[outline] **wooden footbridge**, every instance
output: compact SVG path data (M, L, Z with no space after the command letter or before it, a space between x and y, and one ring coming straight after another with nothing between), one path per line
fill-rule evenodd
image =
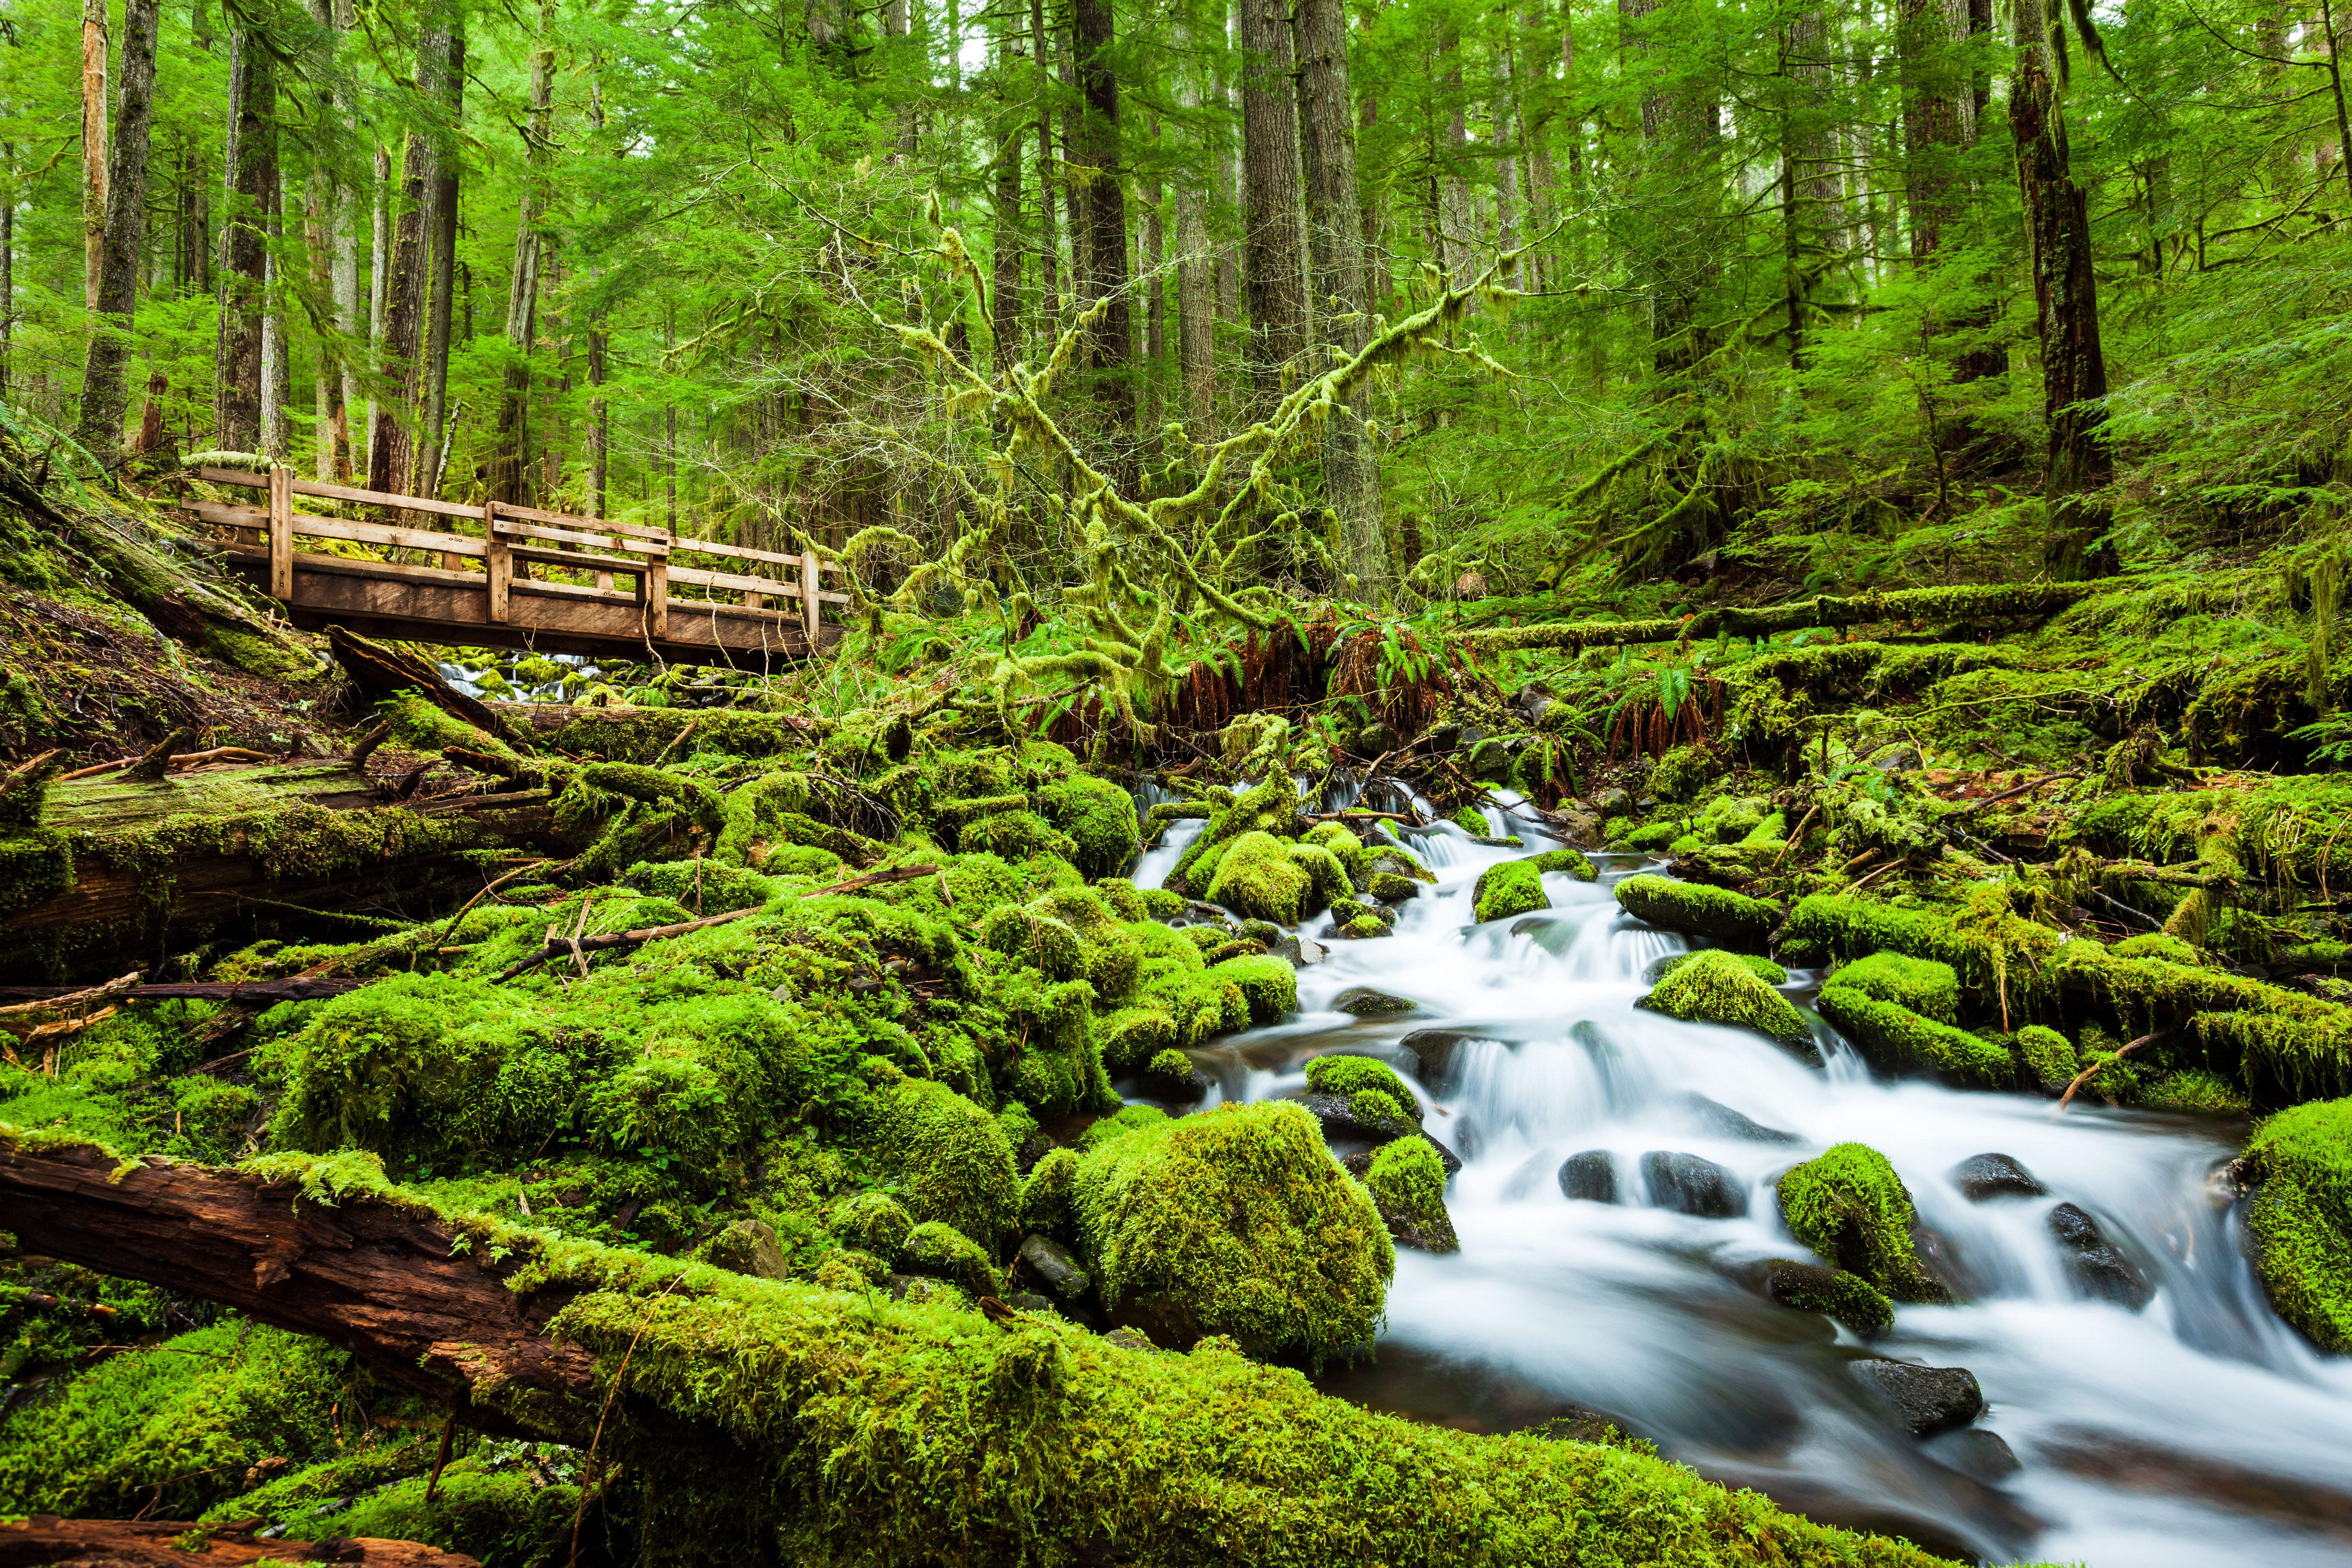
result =
M336 624L363 635L446 645L522 647L547 652L760 668L805 659L839 637L839 627L823 621L822 605L848 604L848 595L823 587L824 574L843 569L811 553L787 555L677 535L668 531L496 502L471 505L300 479L282 467L261 473L203 467L198 479L265 491L263 506L190 501L184 509L213 528L230 567L282 605L294 626L310 631ZM343 516L296 510L296 498L335 504Z

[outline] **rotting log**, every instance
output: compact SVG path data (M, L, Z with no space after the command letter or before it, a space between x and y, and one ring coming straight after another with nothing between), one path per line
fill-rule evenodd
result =
M460 721L493 736L509 739L507 730L483 702L456 689L420 658L355 635L339 625L327 627L326 637L337 662L358 687L373 700L383 700L404 692L415 692Z
M257 1562L341 1563L359 1568L480 1568L477 1559L415 1542L365 1537L311 1541L258 1538L259 1520L202 1526L190 1521L62 1519L48 1514L0 1523L0 1568L40 1568L48 1564L86 1564L101 1568L243 1568Z
M1468 630L1454 635L1453 640L1480 652L1540 647L1567 651L1731 637L1756 637L1814 627L1835 627L1909 621L1974 622L2040 617L2056 614L2090 596L2138 586L2130 579L2109 578L2078 583L2036 583L1911 589L1843 596L1822 595L1781 605L1720 607L1685 616L1621 622L1566 622Z

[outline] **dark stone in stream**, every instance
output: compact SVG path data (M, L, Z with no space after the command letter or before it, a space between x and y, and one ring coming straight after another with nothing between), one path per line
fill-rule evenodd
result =
M1972 1427L1942 1434L1927 1444L1927 1450L1937 1460L1977 1480L1990 1484L1999 1484L2021 1471L2023 1466L2000 1435L1982 1428Z
M2020 1162L2004 1153L1986 1152L1969 1158L1952 1169L1949 1179L1969 1200L1979 1203L2000 1197L2037 1197L2046 1195L2048 1191Z
M1461 1045L1477 1037L1456 1031L1424 1029L1407 1034L1400 1043L1399 1049L1412 1056L1414 1066L1401 1068L1433 1090L1450 1087L1455 1053Z
M1370 987L1353 986L1342 991L1329 1005L1335 1010L1360 1017L1391 1016L1417 1011L1418 1004Z
M2089 1299L2112 1301L2136 1312L2145 1308L2154 1296L2154 1286L2130 1259L2105 1237L2095 1218L2072 1203L2061 1203L2050 1214L2048 1223L2053 1235L2067 1251L2066 1263L2076 1293Z
M1600 791L1593 797L1593 808L1604 818L1626 814L1634 809L1633 797L1624 788L1612 786Z
M1640 1162L1645 1188L1651 1205L1697 1217L1731 1218L1746 1214L1748 1208L1747 1189L1727 1169L1695 1154L1655 1151L1643 1153Z
M1396 1140L1401 1135L1391 1130L1352 1131L1326 1119L1323 1127L1328 1136L1334 1134L1353 1141L1371 1140L1375 1148L1356 1151L1341 1158L1342 1166L1360 1178L1368 1175L1371 1160L1378 1148ZM1416 1131L1402 1135L1421 1138L1435 1151L1449 1180L1462 1169L1461 1157L1444 1144L1425 1133ZM1303 1100L1314 1110L1313 1100L1330 1097L1309 1095Z
M1611 1204L1618 1202L1616 1175L1613 1157L1608 1151L1593 1150L1571 1156L1559 1168L1558 1182L1562 1194L1570 1199Z
M1702 1130L1720 1136L1748 1142L1773 1144L1797 1144L1804 1142L1799 1134L1764 1126L1741 1113L1706 1096L1693 1092L1685 1096L1685 1103Z
M1903 1426L1918 1438L1968 1426L1982 1414L1986 1404L1975 1375L1963 1368L1936 1368L1883 1358L1868 1358L1852 1363L1852 1373L1864 1389L1891 1404Z

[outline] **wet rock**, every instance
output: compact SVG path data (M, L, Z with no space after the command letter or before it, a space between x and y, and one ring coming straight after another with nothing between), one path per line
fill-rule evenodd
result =
M1800 1134L1765 1126L1734 1110L1703 1095L1693 1093L1685 1096L1685 1102L1697 1123L1703 1130L1719 1136L1759 1143L1793 1145L1804 1142Z
M2000 1435L1982 1428L1972 1427L1942 1434L1927 1445L1929 1452L1940 1462L1980 1482L1997 1485L2022 1471L2022 1465Z
M1570 1157L1559 1168L1558 1182L1562 1194L1572 1200L1613 1204L1618 1201L1614 1157L1607 1151L1585 1151Z
M2128 1258L2105 1237L2095 1218L2072 1203L2061 1203L2052 1212L2047 1222L2053 1236L2067 1253L2065 1261L2074 1289L2084 1298L2112 1301L2136 1312L2146 1307L2154 1296L2155 1287Z
M1568 1441L1593 1445L1636 1448L1643 1443L1610 1416L1583 1405L1570 1404L1560 1407L1559 1412L1547 1419L1522 1429L1522 1435L1551 1441Z
M1384 721L1376 721L1363 728L1358 734L1356 748L1365 755L1377 758L1392 752L1399 749L1400 742L1396 731Z
M1402 1068L1434 1090L1450 1085L1456 1054L1460 1046L1476 1037L1458 1031L1428 1029L1415 1031L1404 1037L1398 1048L1413 1054L1416 1066Z
M1693 1216L1727 1218L1746 1214L1748 1197L1745 1186L1727 1168L1692 1153L1652 1151L1642 1155L1641 1165L1646 1194L1652 1205Z
M1894 1308L1885 1296L1858 1276L1821 1264L1790 1259L1772 1259L1762 1266L1760 1283L1765 1297L1797 1310L1821 1313L1865 1337L1884 1332L1894 1324Z
M1333 1009L1360 1017L1394 1016L1416 1011L1419 1004L1370 987L1354 986L1342 991L1330 1004Z
M1595 795L1592 801L1593 809L1603 819L1629 813L1634 809L1633 798L1628 791L1621 787L1609 787L1601 790Z
M1429 1143L1436 1152L1449 1180L1461 1170L1462 1163L1458 1155L1444 1144L1424 1133L1410 1133L1405 1136L1415 1136ZM1345 1170L1360 1180L1368 1176L1372 1160L1379 1150L1375 1148L1353 1152L1342 1158L1339 1163Z
M1143 1086L1151 1098L1172 1103L1193 1103L1204 1098L1212 1083L1181 1051L1171 1047L1154 1055L1147 1065L1143 1077Z
M1024 1271L1060 1302L1074 1303L1084 1298L1091 1288L1091 1277L1068 1248L1046 1236L1032 1234L1024 1238L1018 1256Z
M1538 722L1555 700L1552 693L1539 684L1531 683L1518 689L1510 700L1511 705L1518 709L1531 723Z
M1336 924L1327 934L1335 942L1386 939L1393 934L1389 925L1368 914L1357 914ZM1337 913L1345 914L1349 906L1343 906Z
M1107 1342L1129 1350L1141 1352L1157 1352L1159 1348L1149 1336L1134 1327L1122 1325L1113 1329L1103 1336Z
M733 1271L772 1280L784 1280L789 1272L783 1252L772 1228L758 1219L740 1219L730 1224L711 1241L707 1256L711 1263Z
M1311 939L1300 937L1296 940L1297 955L1294 961L1300 967L1313 966L1322 963L1328 957L1329 948Z
M1951 1170L1950 1179L1966 1198L1979 1203L2000 1197L2040 1197L2047 1194L2047 1189L2018 1161L2005 1153L1989 1152L1970 1157Z
M1369 879L1369 892L1373 899L1384 904L1399 903L1420 897L1422 884L1412 878L1392 872L1376 871Z
M1925 1437L1967 1426L1982 1414L1986 1404L1975 1375L1963 1368L1937 1368L1882 1358L1869 1358L1853 1363L1851 1370L1858 1384L1890 1405L1904 1427L1916 1437Z
M1034 1313L1056 1310L1055 1304L1045 1297L1031 1292L1016 1292L1005 1298L1006 1303L1017 1310Z

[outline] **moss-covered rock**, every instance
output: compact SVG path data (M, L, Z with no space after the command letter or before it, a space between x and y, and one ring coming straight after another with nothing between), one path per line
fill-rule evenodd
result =
M1971 954L1948 917L1927 910L1895 908L1872 899L1853 895L1817 894L1801 900L1790 912L1789 928L1792 934L1811 941L1835 956L1851 959L1886 950L1942 963L1966 974Z
M1571 847L1563 847L1528 858L1526 863L1540 874L1559 873L1568 875L1579 880L1590 882L1597 879L1598 868L1583 851Z
M1780 915L1771 904L1726 889L1645 874L1631 877L1619 883L1615 890L1620 906L1634 918L1662 928L1706 938L1730 947L1761 951Z
M2140 1087L2137 1101L2141 1108L2177 1114L2235 1118L2249 1115L2253 1108L2251 1100L2236 1084L2213 1073L2194 1068L2167 1072Z
M1067 837L1074 847L1066 856L1088 879L1115 877L1126 870L1140 848L1140 835L1135 801L1126 789L1112 782L1082 773L1075 773L1038 792L1038 807L1046 822Z
M1910 1234L1916 1217L1909 1192L1884 1156L1864 1144L1843 1142L1781 1175L1778 1184L1779 1207L1791 1233L1824 1260L1861 1279L1895 1301L1939 1302L1950 1300L1948 1289L1918 1261Z
M1540 875L1527 860L1501 862L1486 868L1478 879L1474 890L1474 915L1481 922L1501 920L1549 907L1549 899L1542 886Z
M893 1266L898 1262L915 1223L904 1206L889 1194L876 1190L853 1194L834 1211L827 1228L848 1247L865 1251Z
M1795 1006L1733 953L1710 948L1691 954L1673 967L1639 1005L1676 1018L1751 1029L1784 1044L1803 1045L1811 1041L1811 1030Z
M1075 1197L1079 1155L1075 1150L1059 1146L1046 1152L1032 1170L1021 1187L1019 1215L1023 1229L1047 1236L1066 1244L1076 1242L1078 1233Z
M1772 960L1759 955L1735 953L1730 955L1750 973L1768 985L1776 987L1787 984L1789 976L1786 968ZM1725 952L1728 950L1702 950L1672 955L1661 962L1654 972L1654 982L1662 981L1697 956L1699 952Z
M1370 1057L1353 1055L1329 1055L1310 1058L1302 1068L1311 1090L1345 1099L1365 1091L1379 1091L1405 1111L1415 1125L1421 1121L1418 1101L1396 1072L1384 1062Z
M2074 1046L2054 1028L2032 1024L2017 1031L2015 1041L2018 1056L2031 1079L2047 1094L2062 1093L2080 1069Z
M1958 980L1950 965L1890 951L1874 953L1836 969L1826 983L1853 989L1882 1001L1892 1003L1937 1023L1952 1026L1958 1022Z
M2333 1353L2352 1352L2352 1098L2297 1106L2265 1121L2249 1143L2242 1169L2257 1184L2247 1219L2257 1268L2275 1310L2322 1350Z
M1459 1251L1460 1243L1444 1204L1445 1169L1434 1147L1423 1139L1404 1136L1381 1146L1372 1153L1364 1181L1394 1242L1423 1251L1443 1254Z
M1822 1012L1872 1062L1896 1071L1929 1070L1952 1081L1984 1088L2006 1087L2014 1077L2014 1065L2005 1048L1968 1031L1931 1020L1897 1005L1880 1000L1859 990L1832 983L1823 987L1818 1001Z
M1290 847L1269 833L1255 830L1237 838L1220 858L1206 891L1207 900L1245 918L1265 919L1285 926L1297 922L1313 884L1309 874L1291 855Z
M1887 1297L1861 1277L1840 1268L1787 1259L1774 1259L1765 1266L1765 1292L1775 1300L1797 1310L1822 1313L1866 1338L1884 1332L1894 1325L1894 1308Z
M938 1082L907 1078L886 1067L879 1067L873 1129L867 1141L872 1157L897 1179L898 1197L916 1222L940 1221L955 1227L991 1252L1016 1222L1021 1190L1013 1152L994 1117L980 1106Z
M991 1256L961 1230L935 1220L913 1226L901 1252L900 1266L907 1271L946 1280L976 1296L996 1293L1002 1287L1002 1279Z
M1331 1159L1316 1119L1296 1104L1228 1105L1115 1139L1086 1156L1077 1171L1076 1195L1081 1228L1107 1309L1170 1348L1188 1347L1204 1335L1228 1335L1251 1354L1319 1361L1363 1343L1376 1330L1394 1258L1387 1229L1370 1196Z

